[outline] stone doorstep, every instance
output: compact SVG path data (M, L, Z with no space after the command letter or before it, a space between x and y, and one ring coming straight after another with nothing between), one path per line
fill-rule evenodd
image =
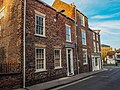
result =
M89 77L93 75L95 75L101 72L105 71L106 70L101 70L99 71L89 72L85 73L81 73L81 74L70 77L66 77L58 79L51 81L50 81L43 83L38 84L31 86L25 88L27 89L15 89L18 90L43 90L47 89L48 90L56 87L65 85L79 80Z

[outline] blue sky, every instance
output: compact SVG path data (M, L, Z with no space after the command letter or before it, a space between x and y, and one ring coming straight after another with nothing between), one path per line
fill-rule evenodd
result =
M88 17L89 21L89 27L92 29L100 29L101 31L101 43L104 44L110 45L111 47L116 48L120 48L120 0L61 0L68 3L74 2L77 7L77 9L78 9L84 14ZM54 1L55 0L42 0L45 2L49 4L50 5L52 5Z

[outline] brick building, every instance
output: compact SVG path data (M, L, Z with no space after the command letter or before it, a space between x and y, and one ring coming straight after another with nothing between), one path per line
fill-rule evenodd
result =
M26 4L24 0L9 0L11 1L4 0L0 0L0 89L7 89L7 87L12 88L16 88L23 87L30 85L47 81L67 76L70 76L78 74L84 72L92 71L92 59L93 41L92 34L93 36L93 31L89 29L88 24L88 18L84 15L78 10L76 8L72 3L71 5L65 4L68 5L71 9L71 16L67 16L70 14L64 14L68 11L63 8L59 10L58 10L53 7L50 6L40 0L26 0Z
M64 14L71 18L75 20L76 24L75 27L76 25L76 37L77 37L76 39L77 45L76 45L78 56L77 58L79 71L78 71L79 73L88 71L97 70L101 69L101 55L100 50L101 52L100 45L100 31L98 30L93 30L89 29L88 20L88 18L82 13L78 10L74 4L75 3L68 4L60 0L55 0L55 1L52 6L54 8L59 11L60 10L64 9L65 10ZM95 63L92 62L95 62L94 58L97 57L96 63L97 63L95 67ZM92 37L94 36L95 38Z
M22 37L23 29L23 19L22 21L23 15L22 11L23 13L22 7L23 9L23 4L21 0L0 0L0 89L8 87L11 88L14 86L21 85L22 77L22 67L21 69L23 59L22 55L23 55L22 51L23 43Z
M100 70L102 68L102 64L101 51L100 37L100 30L93 30L93 45L92 58L92 69L93 71Z

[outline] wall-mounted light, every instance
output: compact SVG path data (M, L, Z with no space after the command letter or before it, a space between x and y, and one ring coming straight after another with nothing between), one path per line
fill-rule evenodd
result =
M58 15L66 11L64 10L62 10L56 13L54 21L56 22L57 18L58 20Z

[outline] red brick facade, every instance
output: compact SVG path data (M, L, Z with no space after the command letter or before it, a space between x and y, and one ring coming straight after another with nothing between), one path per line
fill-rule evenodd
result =
M38 1L29 0L29 2L27 2L27 6L26 29L26 64L26 76L27 82L35 83L33 82L41 82L51 80L58 78L67 76L67 72L66 55L66 46L65 48L66 40L66 29L65 25L67 24L67 25L71 26L71 32L72 44L75 44L75 37L74 22L73 20L64 16L59 14L58 18L56 22L54 20L56 15L56 11L51 9L50 7L47 7L42 3ZM36 47L43 48L47 49L46 50L46 71L35 73L35 49ZM35 10L41 13L46 15L45 18L45 37L42 37L35 35ZM61 49L62 67L61 69L55 69L54 66L54 49L56 49L59 48ZM74 68L76 74L76 57L74 56ZM75 55L75 50L73 47L74 51L74 55Z
M38 0L27 0L26 15L26 31L25 36L26 40L25 44L26 44L25 48L26 52L25 57L26 65L25 69L26 73L25 72L26 80L26 85L30 85L47 81L67 76L67 58L66 49L70 47L73 51L73 65L74 75L78 74L78 66L79 68L79 73L92 71L92 60L91 55L93 48L93 40L92 36L93 32L92 30L89 30L88 23L88 19L85 15L85 27L83 27L80 23L80 16L81 12L77 11L77 30L75 31L75 21L72 19L63 14L59 14L56 18L57 11L45 3ZM0 48L4 47L5 51L5 62L13 63L18 65L19 64L20 66L15 68L16 72L12 72L0 73L0 89L6 88L4 87L17 88L22 87L23 83L23 31L23 6L24 8L23 1L25 0L15 0L17 1L12 0L8 2L7 0L4 0L1 6L0 7L1 7L5 6L4 11L4 17L3 21L0 25L3 27L2 31L2 35L0 38ZM35 53L35 48L45 48L45 59L46 71L36 72ZM35 35L35 18L36 12L40 13L45 15L45 37L40 37L42 36ZM54 63L54 49L61 49L61 62L62 68L56 69L55 70ZM66 25L69 25L71 30L71 42L66 42ZM82 49L87 49L87 54L88 64L84 65L83 64L83 53ZM82 45L82 36L81 29L84 29L86 33L86 45ZM77 46L78 53L76 50L76 31L77 31L77 39L78 47ZM78 54L78 60L77 62L76 51ZM4 55L0 52L0 56Z

